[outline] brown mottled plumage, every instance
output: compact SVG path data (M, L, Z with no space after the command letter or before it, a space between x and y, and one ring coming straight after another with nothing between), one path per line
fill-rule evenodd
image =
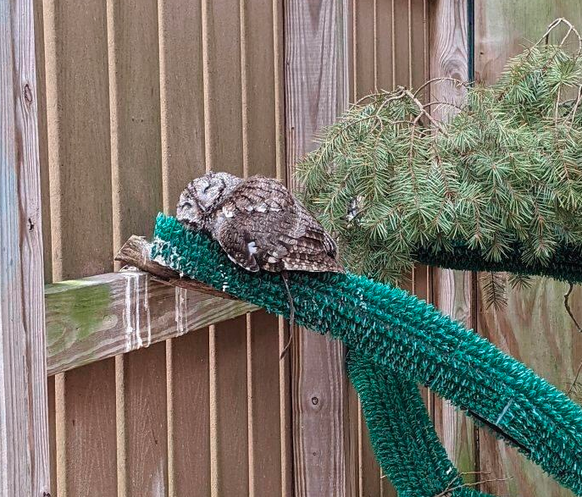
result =
M344 272L343 268L337 260L337 246L333 240L293 195L277 180L261 176L254 176L244 180L227 173L215 173L211 172L191 182L181 195L177 211L177 219L188 228L207 231L219 243L230 259L247 270L255 272L261 269L273 272L292 271L327 272Z
M254 176L244 180L229 173L209 173L192 181L182 193L177 208L177 220L189 229L206 231L218 242L230 259L248 271L256 272L262 269L273 272L280 272L288 295L290 311L290 339L280 355L282 359L285 355L292 341L294 325L294 305L287 281L287 271L330 272L345 272L337 258L337 246L333 240L295 197L277 180L261 176Z

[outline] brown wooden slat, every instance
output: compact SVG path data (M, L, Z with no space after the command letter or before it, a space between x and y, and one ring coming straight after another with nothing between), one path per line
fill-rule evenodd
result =
M166 358L165 343L160 343L147 348L125 355L123 363L124 373L123 377L125 436L125 453L126 457L125 472L125 489L127 497L135 497L147 495L162 496L168 495L166 388Z
M246 333L246 317L242 316L229 321L217 324L210 342L211 364L211 444L215 444L212 450L212 496L233 495L247 495L249 486L248 445L248 429Z
M249 333L247 339L249 385L248 399L249 405L249 495L257 497L265 495L282 495L281 439L287 435L282 430L279 413L279 352L278 318L263 311L259 311L249 316Z
M396 41L393 36L393 6L394 0L383 0L377 2L376 13L376 36L377 84L380 89L391 90L393 86L394 45Z
M426 0L411 0L410 6L411 8L410 28L411 30L409 34L411 49L411 88L417 88L427 80L428 75L426 70L427 66L424 59L427 55L427 46L428 40L426 39L427 33L425 29L426 25L428 12L425 12Z
M275 31L279 28L280 19L275 19L274 4L281 0L256 0L243 3L243 29L244 39L242 72L244 83L243 121L244 137L245 169L248 175L261 174L273 177L277 176L277 160L276 151L278 130L276 124L277 102L275 97L277 72L281 78L282 67L276 65L276 57L273 39Z
M411 64L409 45L409 25L410 19L409 0L394 0L394 53L393 57L394 63L394 81L396 85L410 87L410 62Z
M186 335L172 341L172 411L173 427L172 456L173 470L171 475L172 485L170 495L181 496L190 495L195 488L198 495L205 496L210 495L211 478L210 457L209 381L209 337L207 327L193 331Z
M51 229L52 235L53 277L55 281L105 273L113 268L110 163L109 100L108 80L106 7L104 1L87 2L81 9L76 0L44 0L44 13L48 139L50 172Z
M47 380L48 404L49 437L50 478L50 487L51 495L58 495L57 478L57 464L56 457L57 453L56 424L55 386L55 376L49 376Z
M45 40L48 141L49 154L53 273L54 280L104 273L112 268L112 245L108 69L107 62L107 27L105 2L92 2L79 9L78 2L45 0L43 13ZM75 495L87 488L94 489L99 495L116 495L115 454L115 383L113 361L107 361L74 371L59 379L56 392L57 458L58 487L62 495ZM89 399L87 392L87 384L94 390ZM79 432L75 423L81 423L84 432Z
M92 495L111 497L117 497L115 386L115 365L113 359L108 359L75 370L57 378L56 401L58 495L69 497Z
M205 173L204 94L203 76L201 0L161 0L159 4L160 72L162 158L164 213L174 214L179 195L189 181Z
M118 250L126 239L133 234L149 236L153 229L156 213L162 209L162 176L160 142L159 46L157 26L157 2L153 0L122 1L108 3L109 45L109 75L111 110L111 132L113 201L114 251Z
M206 139L206 168L216 170L226 170L234 174L242 175L243 156L242 151L241 59L240 44L240 5L238 1L232 0L215 1L209 0L202 0L203 39Z
M349 434L348 419L347 381L345 376L343 347L304 330L296 333L293 353L293 427L295 490L295 496L327 495L342 496L352 487L348 480L351 473L347 467L346 440ZM348 53L346 45L348 1L337 2L326 0L307 2L293 0L285 3L286 66L286 95L287 161L290 179L295 161L315 146L313 141L314 133L324 125L330 124L347 105L349 92L347 75Z
M359 455L359 488L360 496L365 497L378 497L385 495L383 491L385 486L389 485L389 482L385 482L381 480L381 472L380 467L375 457L370 441L369 432L360 406L360 412L358 422L358 433L359 445L358 449Z
M349 382L347 390L348 416L347 424L348 433L346 443L346 463L348 474L346 486L346 497L360 497L360 492L359 485L360 479L359 426L360 407L357 392Z
M42 227L43 241L44 284L52 282L52 250L50 212L49 160L48 153L46 81L46 70L44 44L43 8L42 0L33 0L35 35L35 46L37 77L38 135L38 142L41 184Z
M354 39L355 47L355 64L353 77L355 94L355 100L375 91L376 85L376 77L375 57L376 53L375 26L375 8L376 0L358 0L353 6L353 14L355 21L355 35Z

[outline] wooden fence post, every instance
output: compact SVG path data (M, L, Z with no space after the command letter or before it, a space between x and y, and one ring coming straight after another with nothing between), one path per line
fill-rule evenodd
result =
M46 380L44 306L40 182L38 146L35 54L32 0L0 0L0 495L8 497L28 496L35 497L49 497L48 425Z
M431 5L431 33L430 78L450 77L466 81L469 75L469 65L468 0L436 0ZM456 409L449 402L433 396L430 404L435 425L443 443L452 460L457 464L460 470L469 473L478 470L478 452L475 428L472 422ZM445 313L469 327L475 328L476 318L476 308L475 275L470 272L439 269L434 269L435 281L435 304ZM438 100L463 103L465 96L465 89L446 81L432 84L430 100ZM437 116L443 118L447 116Z
M348 386L344 368L344 349L342 345L301 329L293 345L292 383L294 476L295 497L319 496L324 497L347 496L352 488L350 478L350 445L348 425ZM292 167L304 154L314 148L314 133L332 122L346 108L348 101L347 22L348 0L290 0L285 3L285 70L287 160L290 186L295 186Z

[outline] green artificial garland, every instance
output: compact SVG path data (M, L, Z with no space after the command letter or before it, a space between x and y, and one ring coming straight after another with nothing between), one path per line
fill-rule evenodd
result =
M351 274L320 274L292 273L288 279L296 310L296 322L314 331L343 341L354 355L350 365L351 375L360 394L375 449L384 472L391 478L401 495L434 497L447 494L458 475L437 444L433 430L418 431L418 425L428 427L426 415L420 408L418 393L412 391L412 383L418 383L428 387L517 447L527 457L538 464L564 486L582 497L582 409L558 390L521 363L500 351L488 341L442 314L432 306L400 289ZM187 231L176 219L160 214L157 219L151 255L153 259L185 275L277 314L288 317L289 309L284 283L279 275L265 272L249 273L231 263L218 245L204 234ZM417 465L408 452L420 448L431 463L425 468ZM391 447L397 448L398 464L389 464L388 452ZM449 494L457 496L479 495L464 487ZM374 381L366 381L373 369L381 373ZM401 398L387 398L396 393Z
M380 366L364 356L351 352L347 356L347 364L349 376L359 396L368 427L373 448L380 465L398 490L400 497L491 497L465 485L462 476L449 459L445 449L440 442L415 383L409 380L400 378L388 368Z

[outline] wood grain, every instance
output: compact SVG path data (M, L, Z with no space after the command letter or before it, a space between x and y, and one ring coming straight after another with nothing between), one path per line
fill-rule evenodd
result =
M169 215L174 214L179 195L189 181L205 173L204 90L202 40L202 0L160 0L158 3L159 15L160 68L161 128L161 138L163 194L164 212Z
M464 81L468 78L467 13L466 0L440 0L431 4L431 52L430 77L453 77ZM431 403L433 417L437 431L451 459L462 472L473 472L477 470L478 458L475 429L472 423L449 403L434 396ZM470 327L475 327L475 311L474 276L470 273L446 270L435 270L435 305L445 313ZM464 98L464 89L458 89L452 84L446 82L433 84L430 89L430 99L454 102L462 102ZM444 120L447 115L441 114L436 116ZM472 477L466 479L471 482Z
M192 331L186 335L172 340L171 391L172 404L170 417L173 421L171 453L172 469L170 479L169 496L186 496L192 493L192 489L196 489L197 494L204 496L210 495L210 452L209 363L209 342L208 327Z
M111 168L107 35L107 20L105 2L85 2L81 8L76 0L44 0L43 8L46 73L46 98L49 160L50 168L50 192L44 192L43 202L50 199L53 281L72 279L111 271L113 267L113 248Z
M162 174L160 144L160 116L158 16L156 0L139 0L119 2L108 0L109 77L111 120L111 149L114 251L118 250L126 239L133 234L149 236L153 230L156 214L162 210Z
M166 383L166 356L165 343L160 343L125 355L123 363L124 416L125 454L125 495L132 497L144 496L161 497L168 495Z
M377 67L376 71L377 77L377 86L381 89L391 90L394 86L395 43L405 43L406 41L402 39L398 40L394 38L394 10L396 9L395 0L377 2L376 11L376 61ZM367 29L369 30L369 24Z
M28 495L40 497L50 492L49 446L44 331L43 258L38 137L37 77L36 72L34 22L32 1L13 0L0 4L0 124L0 243L0 364L0 490L3 495Z
M249 432L249 495L255 497L266 495L284 495L283 480L283 471L287 469L283 465L281 454L282 440L288 436L280 422L280 417L271 415L280 409L279 349L278 318L263 311L259 311L248 316L249 332L247 336L248 370L248 410Z
M116 453L115 392L115 367L113 359L107 359L75 370L73 374L59 375L56 386L57 462L59 496L75 497L80 496L99 495L112 497L117 496Z
M299 329L296 335L293 350L292 378L294 466L295 496L343 496L351 486L348 478L351 473L347 466L346 441L348 434L348 407L347 384L344 367L344 351L341 345ZM326 0L307 2L293 0L285 3L286 61L286 93L287 161L290 179L297 159L314 148L313 134L326 124L330 124L346 106L348 97L347 1L337 2ZM291 178L291 186L298 187Z
M52 284L46 287L47 361L49 375L75 368L147 346L174 336L240 315L256 308L239 301L224 299L168 286L154 281L145 273L133 271L100 275L83 279Z
M213 465L212 495L247 495L249 487L249 453L247 386L247 354L246 315L234 319L216 324L210 343L211 399L211 460Z
M566 285L551 280L535 279L532 287L526 290L510 290L508 305L502 310L487 309L480 291L479 331L500 348L523 362L560 389L567 391L582 360L582 336L574 327L564 308L563 301L567 289ZM508 57L515 55L542 35L547 25L556 17L566 17L577 26L582 25L582 13L579 2L575 0L552 2L546 0L520 1L508 3L495 0L476 0L476 78L485 83L491 83L496 80ZM486 431L479 430L481 469L491 472L496 478L509 477L508 481L487 483L484 487L485 491L510 497L521 495L542 495L550 497L568 497L573 495L570 491L563 489L538 468L516 452L497 440ZM571 297L571 307L577 312L582 302L582 292L577 288Z

